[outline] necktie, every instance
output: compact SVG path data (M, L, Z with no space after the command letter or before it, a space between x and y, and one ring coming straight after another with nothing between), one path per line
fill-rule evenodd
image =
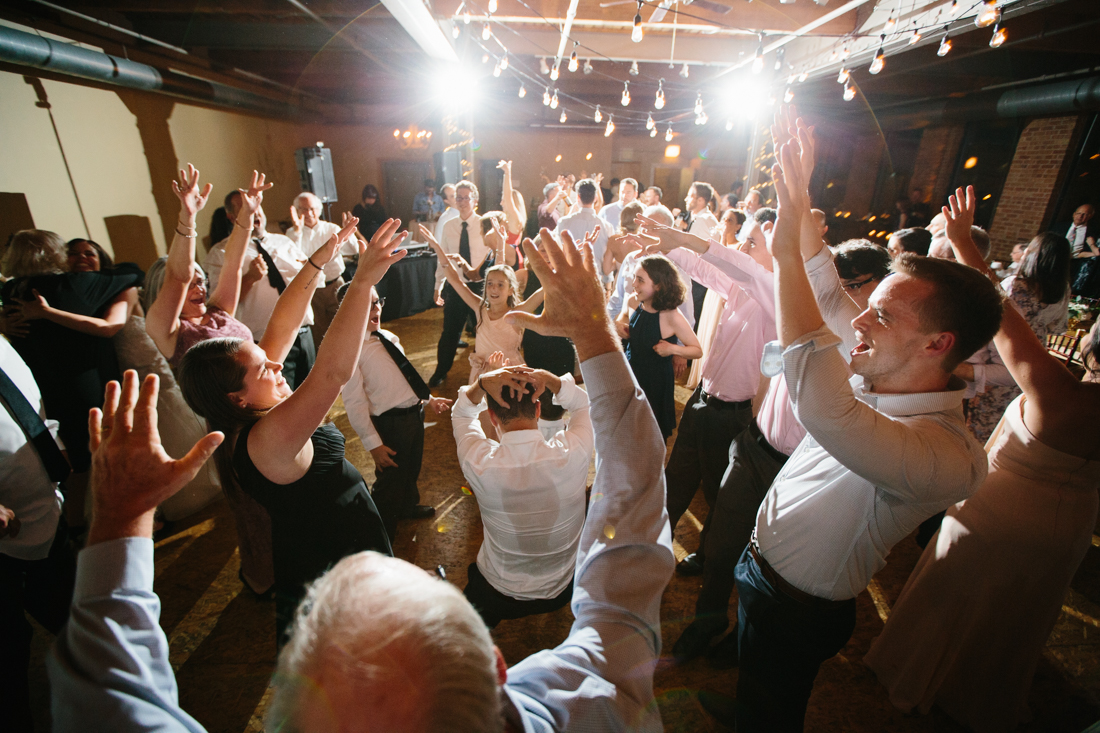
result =
M380 332L374 332L405 378L419 399L428 399L432 396L430 390L415 368L400 349L384 335Z
M468 263L472 265L471 258L470 244L468 228L468 223L464 220L461 224L461 232L459 246L459 253L466 261Z
M267 278L272 287L274 287L280 295L284 292L286 285L285 280L277 268L273 259L270 254L263 246L262 241L259 237L254 237L252 241L267 266Z
M51 480L60 484L70 473L70 467L43 421L21 391L11 380L4 371L0 368L0 397L7 405L12 415L36 450Z

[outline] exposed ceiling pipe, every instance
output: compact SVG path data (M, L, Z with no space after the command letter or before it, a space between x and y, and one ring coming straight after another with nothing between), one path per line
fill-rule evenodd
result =
M452 45L423 2L407 2L403 0L382 0L383 4L430 59L446 62L457 62L458 58Z
M167 94L189 100L239 111L253 112L269 116L285 117L301 111L297 106L219 83L181 74L59 41L45 38L5 26L0 26L0 61L22 66L46 70L61 74L124 87Z
M557 52L555 59L555 66L559 66L564 54L567 41L571 34L573 24L579 4L579 0L571 0L567 11Z

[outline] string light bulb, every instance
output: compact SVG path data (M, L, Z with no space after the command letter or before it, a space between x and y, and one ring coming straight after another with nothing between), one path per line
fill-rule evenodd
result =
M979 28L984 28L999 22L1001 13L1000 7L998 5L997 0L985 0L975 17L975 25Z
M685 79L689 77L689 65L685 62L682 67L679 73L680 76Z
M540 73L545 74L549 74L550 70L548 66L546 57L540 57Z
M590 59L586 59L582 70L585 75L590 75L593 71L593 67Z
M1006 31L999 26L998 22L994 27L994 31L989 43L991 48L999 48L1005 41L1007 37Z
M550 109L555 109L559 106L558 91L559 90L555 89L549 105Z
M489 0L488 5L488 13L496 13L498 8L498 0Z
M655 109L660 110L665 106L665 98L663 90L663 78L659 80L659 84L657 92L656 92L654 105Z
M851 85L850 80L845 84L843 95L844 101L850 101L855 98L856 92L855 87Z
M837 82L843 84L847 83L850 77L850 73L846 67L842 67L838 73Z
M808 78L808 71L803 70L800 75L799 73L798 80L800 83L805 82Z
M793 90L789 87L787 87L784 96L784 103L789 104L793 101L794 97Z
M922 35L919 29L914 29L913 33L909 40L908 45L914 45L922 39Z
M462 16L463 22L464 24L469 25L471 21L471 17L468 9L465 9Z
M544 91L543 102L544 106L549 106L551 101L550 88L546 87Z
M658 132L655 125L650 131L649 135L652 139L654 136L655 138L658 133Z
M608 121L605 129L604 136L608 137L615 131L615 126L613 120L613 115L609 115Z
M631 100L629 89L629 82L624 80L624 90L621 99L621 104L625 107L629 105Z
M651 113L647 115L646 129L651 130L655 129L656 125Z
M490 23L486 22L484 25L482 33L482 40L488 41L492 34Z
M953 46L953 42L950 39L947 26L945 26L945 35L942 40L937 51L937 56L943 57L947 55L951 50Z
M518 93L518 97L522 99L526 96L527 92L526 88L525 88L524 84L521 83Z
M602 120L602 113L600 105L597 105L593 118L595 123L600 123Z
M500 60L500 65L502 70L507 70L509 66L509 60L507 51L505 51L502 56Z
M631 34L631 40L635 43L640 43L643 39L642 18L641 16L642 0L639 0L637 12L633 20L633 26Z
M885 56L883 48L883 45L885 41L885 35L883 34L880 39L880 45L873 60L870 65L869 70L870 74L875 75L881 72L885 65Z
M758 74L762 71L764 63L763 38L763 34L759 34L759 43L752 64L752 71L754 74Z
M579 60L576 48L577 48L577 44L575 41L574 47L569 60L568 67L569 72L576 72L579 67Z
M830 61L834 61L838 58L839 54L839 49L835 47L834 47L830 55Z
M949 15L953 17L958 14L961 9L960 5L959 0L953 0L948 10Z
M850 41L846 41L843 46L841 51L840 56L841 61L846 61L849 56L851 52L850 45Z
M567 114L565 109L563 107L561 114L559 118L559 122L564 124L567 120Z
M703 125L707 124L709 117L705 114L702 110L695 119L695 125Z
M559 62L556 61L551 69L550 74L550 79L554 81L559 80Z
M673 129L670 123L666 132L665 137L665 142L671 142L673 138Z
M637 60L634 60L632 63L628 73L632 76L638 76L640 72L639 67Z
M780 71L783 67L784 62L785 58L785 48L781 48L777 51L775 60L774 69L776 71Z
M493 76L499 78L501 74L502 69L501 68L501 64L499 61L494 65L493 72Z
M883 34L887 34L893 31L895 27L896 23L895 19L892 14L888 19L884 25L883 30Z
M460 27L458 23L454 23L452 30L452 36L454 39L458 39L460 35Z
M697 98L693 110L695 115L700 115L703 110L703 104L701 92L697 95Z

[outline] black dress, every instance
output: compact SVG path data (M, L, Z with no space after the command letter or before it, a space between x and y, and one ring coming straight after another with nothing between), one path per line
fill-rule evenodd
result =
M360 203L353 207L352 215L359 219L357 227L360 233L369 241L385 221L389 218L385 209L378 201L370 206L364 206Z
M121 380L121 375L112 339L85 334L44 319L29 321L29 332L27 337L10 339L13 346L29 367L40 389L47 417L59 421L59 434L66 447L74 472L87 471L90 466L88 415L90 408L102 406L106 384L112 380ZM144 275L136 265L124 263L110 271L40 275L13 279L0 286L0 295L5 305L12 304L14 298L33 300L33 290L37 290L53 308L88 317L102 317L111 301L128 288L142 285Z
M667 440L676 427L674 384L674 368L671 356L660 356L653 348L661 339L660 312L651 313L639 306L630 319L630 336L626 348L626 355L638 383L646 395L663 436ZM672 336L664 340L677 343L676 337Z
M288 626L308 584L344 557L361 551L372 550L392 557L392 550L380 516L361 475L345 457L345 437L334 424L329 423L316 429L311 438L314 449L313 461L305 475L293 483L280 485L264 477L251 460L247 448L251 425L240 432L233 454L233 465L242 489L260 503L268 512L271 519L276 608L276 629L279 646L283 645Z

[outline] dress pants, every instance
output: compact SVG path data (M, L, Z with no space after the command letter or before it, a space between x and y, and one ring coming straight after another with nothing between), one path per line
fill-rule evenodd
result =
M696 621L708 627L724 628L728 622L728 606L735 583L735 569L752 536L759 508L772 482L788 458L769 444L753 419L748 427L738 435L730 449L730 463L717 495L704 549L706 558L703 577L703 586L696 604Z
M705 397L701 386L696 388L684 409L670 457L666 467L667 503L670 522L673 531L701 485L709 506L713 509L721 481L729 465L731 445L735 437L747 427L752 418L751 399L736 404ZM705 540L713 511L708 514L700 540L699 550L705 553Z
M390 410L371 419L384 445L397 452L392 458L398 466L375 471L375 481L371 493L391 543L395 541L397 523L401 516L419 503L420 497L417 483L421 470L425 437L423 405L418 405L414 407Z
M475 316L472 309L468 306L457 292L448 283L443 286L442 295L444 301L443 328L437 347L437 364L433 376L446 376L453 364L456 351L468 318ZM482 286L481 282L467 284L471 289L480 294Z
M38 560L21 560L0 553L0 712L0 729L16 733L34 730L30 707L28 673L33 631L24 614L29 614L50 632L57 635L68 618L75 583L76 559L68 541L67 527L61 518L48 557Z
M518 619L533 615L553 612L569 604L573 594L573 582L555 598L524 600L513 598L499 591L485 579L475 562L468 566L468 582L463 593L489 628L493 628L502 620Z
M316 359L316 349L311 326L301 326L297 336L284 360L282 373L284 378L292 389L296 389L308 375Z
M837 601L815 598L810 602L796 599L771 583L747 547L736 569L736 583L739 595L738 630L739 673L737 685L736 720L738 733L797 733L803 730L805 711L819 667L844 647L854 631L856 619L856 599Z

